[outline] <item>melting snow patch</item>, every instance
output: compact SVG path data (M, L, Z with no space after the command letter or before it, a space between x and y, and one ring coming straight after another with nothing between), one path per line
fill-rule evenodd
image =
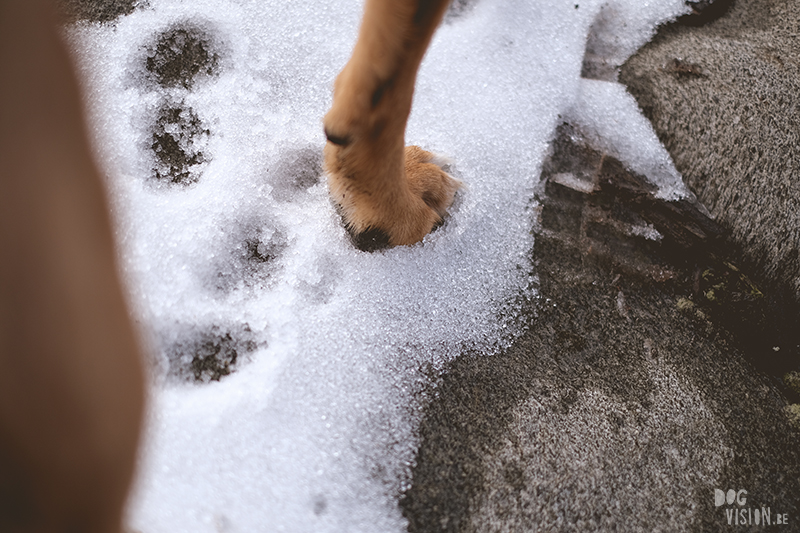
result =
M405 531L396 499L409 483L421 406L446 363L467 347L490 353L508 344L519 330L515 302L534 295L530 205L548 143L565 116L588 128L634 169L653 178L665 196L680 194L680 179L631 98L614 82L591 82L580 78L588 31L602 11L603 28L621 28L613 44L615 62L645 42L658 24L685 11L683 0L551 1L486 0L460 3L437 34L421 70L406 140L448 157L466 187L446 225L417 245L369 255L353 249L328 199L319 157L324 143L320 119L330 104L332 81L351 51L361 16L361 2L250 0L154 0L111 25L76 24L67 31L83 76L98 158L107 174L130 296L156 356L151 407L138 482L129 514L130 528L147 533L223 531Z

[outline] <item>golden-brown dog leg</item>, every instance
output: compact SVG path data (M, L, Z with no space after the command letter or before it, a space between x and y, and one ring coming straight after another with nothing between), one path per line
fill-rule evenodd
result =
M143 408L143 375L136 341L116 272L114 247L101 181L93 164L84 131L78 89L46 0L0 0L0 179L0 418L0 532L118 532L128 488L132 477Z
M446 9L449 0L367 0L362 24L353 55L335 82L333 106L324 119L328 142L324 152L331 196L341 209L346 224L362 247L369 249L377 245L403 245L418 242L438 224L452 201L459 184L432 162L433 156L419 147L404 147L405 126L410 112L417 71L434 32ZM374 237L376 242L365 242Z

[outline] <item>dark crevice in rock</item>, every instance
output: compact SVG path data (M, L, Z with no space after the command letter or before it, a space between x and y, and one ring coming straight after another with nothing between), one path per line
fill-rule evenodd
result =
M726 14L734 4L735 0L687 0L686 4L692 8L691 12L678 18L677 23L686 26L702 26L708 24L717 20Z
M546 180L545 192L550 205L558 205L560 209L544 208L541 218L542 229L575 238L592 254L610 260L617 268L646 274L656 281L683 273L685 286L692 288L688 299L707 313L716 323L730 331L745 355L758 370L772 376L777 384L785 373L798 369L800 358L800 331L794 326L798 314L792 299L782 292L756 282L738 243L732 240L730 231L711 218L703 206L693 199L666 201L654 197L654 187L643 177L629 171L616 159L598 154L580 140L580 135L567 124L561 126L552 157L544 166L542 178ZM578 191L557 183L564 174L581 176L584 184L591 183L591 192ZM656 241L642 237L649 225L660 235ZM780 387L792 402L800 401L800 396L785 387Z
M718 321L735 334L756 367L778 378L790 371L800 371L800 285L800 189L793 177L800 164L795 147L798 142L798 114L800 106L796 56L796 22L800 16L799 4L774 0L738 2L718 0L705 8L719 17L714 24L701 27L670 26L662 28L656 36L621 68L620 79L639 103L690 188L715 216L716 222L727 231L726 252L714 254L713 261L697 266L694 272L695 299ZM795 393L787 393L795 402L800 399Z

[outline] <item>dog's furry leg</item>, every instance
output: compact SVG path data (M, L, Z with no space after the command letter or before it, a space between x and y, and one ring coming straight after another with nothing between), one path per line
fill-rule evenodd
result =
M404 147L405 126L410 112L417 71L434 32L441 20L449 0L367 0L362 25L352 57L336 80L333 105L325 118L325 130L328 140L325 150L325 158L331 196L341 209L346 224L358 243L361 235L376 238L377 244L403 245L418 242L440 222L460 184L435 165L431 154L417 147ZM362 241L363 247L370 248L376 244Z
M94 166L84 132L78 87L48 2L44 0L0 1L0 194L0 455L0 532L118 532L129 485L132 478L143 409L143 375L137 344L116 272L114 248L102 185Z

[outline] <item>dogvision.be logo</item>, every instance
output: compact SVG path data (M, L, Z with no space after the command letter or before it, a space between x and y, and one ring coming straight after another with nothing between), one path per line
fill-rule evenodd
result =
M781 513L773 512L771 508L763 506L757 507L747 506L747 491L743 489L737 490L732 489L725 491L716 488L714 492L715 507L727 506L724 510L728 525L738 525L747 526L758 525L762 526L781 525L788 525L789 518L787 513Z

